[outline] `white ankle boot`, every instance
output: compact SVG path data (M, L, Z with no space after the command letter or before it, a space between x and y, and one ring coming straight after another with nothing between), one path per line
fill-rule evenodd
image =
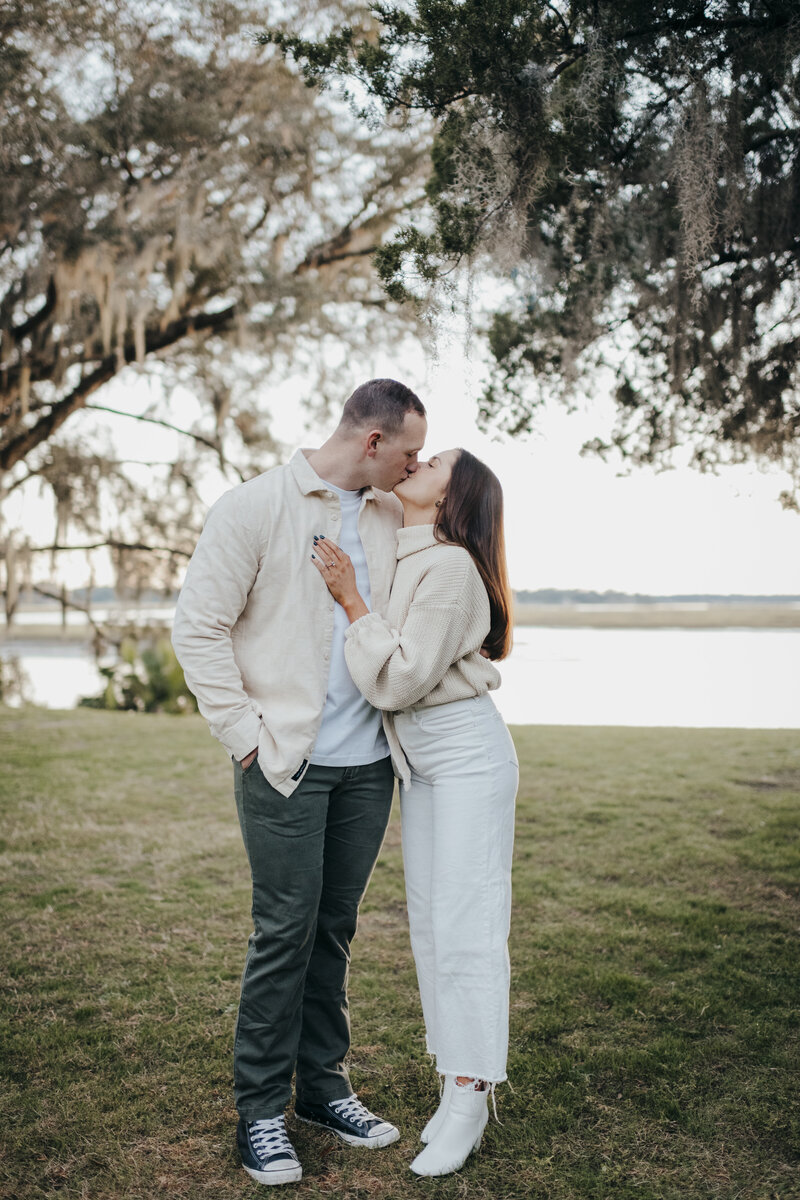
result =
M465 1085L453 1084L446 1113L438 1130L424 1149L411 1164L411 1170L422 1176L440 1176L458 1170L464 1163L471 1152L479 1147L488 1117L488 1090L476 1091L477 1085L474 1081Z
M428 1145L440 1128L446 1114L455 1080L455 1075L444 1074L443 1079L443 1084L439 1107L427 1123L420 1136L421 1143Z

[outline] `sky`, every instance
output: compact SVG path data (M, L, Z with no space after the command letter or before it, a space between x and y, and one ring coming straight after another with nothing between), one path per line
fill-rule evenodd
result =
M517 440L481 433L476 426L477 401L481 391L482 370L456 340L430 356L401 364L390 356L378 364L376 373L401 379L417 390L428 411L428 435L423 457L457 445L472 451L496 472L504 488L509 571L513 589L526 591L545 587L667 594L701 593L800 594L800 515L782 510L777 497L790 482L783 472L764 473L753 465L723 469L719 475L703 474L686 467L660 472L639 467L621 475L619 466L579 454L584 441L611 429L614 407L609 397L593 396L592 405L571 415L556 404L542 414L532 435ZM322 428L304 437L299 416L283 404L275 430L289 448L315 444L329 429Z
M410 353L374 354L371 373L399 378L417 390L428 408L429 426L426 455L460 444L481 457L499 476L505 492L510 583L517 590L548 588L606 590L652 594L699 593L800 594L800 515L781 510L777 497L790 481L780 471L761 471L754 465L725 468L716 476L681 467L659 473L647 467L622 473L619 466L579 454L583 442L611 429L613 407L608 396L598 395L573 415L555 405L541 413L533 434L513 441L478 432L475 416L482 387L482 367L463 335L438 331L429 346ZM274 410L274 433L284 444L287 459L298 445L316 445L331 430L335 417L326 427L304 432L302 408L284 399L302 394L305 382L297 377L280 388L265 388L262 401ZM8 522L21 521L40 545L52 538L52 502L34 486L15 493L8 501ZM174 436L128 419L115 424L114 437L126 455L148 458L178 453ZM101 403L144 410L151 398L144 387L116 382L102 392ZM86 583L86 564L76 554L64 576L72 587ZM75 434L109 420L87 412L69 427ZM356 368L352 387L365 380L362 369ZM111 582L111 575L98 570L97 583ZM216 497L212 489L203 496L209 505ZM481 291L492 285L481 279Z
M454 446L464 446L486 462L497 474L504 488L510 580L515 590L549 588L660 594L800 594L800 515L782 510L777 497L790 481L781 471L764 472L753 465L726 468L716 476L681 467L659 473L647 467L620 474L620 467L579 453L584 440L610 431L614 404L600 394L572 415L555 405L541 413L533 434L515 440L479 432L475 418L484 375L462 338L440 339L423 350L373 356L370 373L398 378L416 390L428 409L429 431L423 457ZM274 411L273 428L287 459L297 446L318 445L335 425L335 414L320 428L305 429L306 413L296 401L308 384L295 377L278 388L265 387L260 401ZM113 430L127 457L167 458L178 452L177 436L131 420L117 420ZM20 519L40 545L52 537L52 503L29 487L24 498L18 493L9 498L9 520ZM102 404L144 412L152 396L145 387L117 382L104 391ZM73 555L65 577L69 586L85 585L87 568L83 555ZM85 428L114 419L86 411L80 418ZM214 483L203 490L203 500L210 505L225 487ZM112 583L111 574L99 567L96 583ZM353 388L367 377L362 369L352 380Z

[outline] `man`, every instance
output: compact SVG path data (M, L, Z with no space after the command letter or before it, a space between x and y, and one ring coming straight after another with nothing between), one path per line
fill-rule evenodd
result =
M424 406L410 389L392 380L378 379L359 386L346 402L338 428L317 451L298 451L290 461L232 489L212 507L188 570L175 615L173 645L209 727L234 760L234 788L239 819L252 876L254 930L248 945L234 1045L234 1087L239 1119L237 1138L245 1171L263 1184L279 1184L299 1181L303 1172L283 1124L296 1070L296 1116L334 1132L350 1145L380 1148L398 1139L398 1129L369 1112L353 1092L344 1061L350 1042L346 984L358 910L382 842L391 806L393 775L380 717L352 684L344 658L345 613L334 602L311 559L314 537L329 536L352 557L360 589L371 608L380 611L386 606L395 566L396 531L402 520L402 507L389 490L415 471L427 429Z

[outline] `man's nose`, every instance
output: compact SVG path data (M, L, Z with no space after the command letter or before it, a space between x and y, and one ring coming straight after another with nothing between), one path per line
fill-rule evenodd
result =
M407 464L406 470L409 475L415 473L420 465L416 460L412 463Z

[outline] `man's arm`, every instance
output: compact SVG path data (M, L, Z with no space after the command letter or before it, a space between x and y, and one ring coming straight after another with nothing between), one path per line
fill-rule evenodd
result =
M188 569L175 614L172 641L188 685L213 733L236 760L251 760L261 732L261 714L246 693L233 651L231 631L243 609L258 572L262 548L254 531L245 518L241 493L236 489L221 498L211 509Z

